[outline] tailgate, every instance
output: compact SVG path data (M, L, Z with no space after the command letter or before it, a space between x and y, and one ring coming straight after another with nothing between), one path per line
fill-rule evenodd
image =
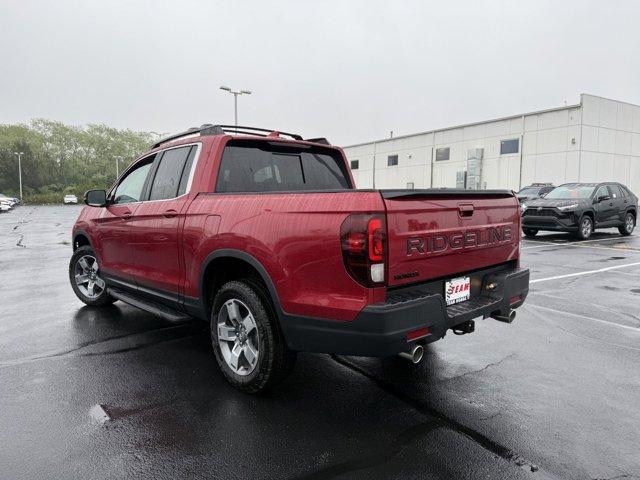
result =
M520 221L518 201L512 193L506 190L484 191L458 191L427 190L423 191L381 191L387 211L388 245L388 286L400 285L441 278L453 278L463 273L517 259L519 255Z

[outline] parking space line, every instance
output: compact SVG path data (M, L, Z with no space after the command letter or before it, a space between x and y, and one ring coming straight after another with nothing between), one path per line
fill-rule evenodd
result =
M527 243L542 243L554 245L571 245L589 243L605 241L618 240L622 240L626 237L618 236L613 236L606 238L591 239L585 240L566 240L556 241L552 240L548 241L526 239L521 240Z
M586 248L606 250L611 250L621 252L640 253L640 249L624 247L625 246L617 247L610 247L598 245L572 245L573 247L578 248Z
M533 307L539 309L544 310L555 313L569 316L581 319L585 319L593 321L628 330L631 330L640 333L640 328L621 324L600 319L594 317L586 316L581 314L577 314L565 311L543 306L529 302L525 304L528 307Z
M563 247L586 248L602 249L611 250L633 252L640 252L640 249L634 248L626 245L618 247L598 245L580 245L586 242L564 243L556 243L538 242L534 242L540 244L538 245L521 247L521 250L525 250L536 249L547 247Z
M563 246L563 244L556 244L544 243L546 244L531 246L521 247L521 250L526 250L542 248L556 246Z
M627 268L640 265L640 262L634 262L632 263L612 266L599 269L572 273L544 278L532 280L531 279L530 284L538 283L547 281L567 278L586 275L614 270L618 269Z
M543 248L548 247L561 247L582 248L586 248L599 249L619 251L632 252L640 252L640 249L620 247L611 247L596 245L589 245L567 244L546 244L544 245L540 245L528 247L521 247L521 250L526 250Z

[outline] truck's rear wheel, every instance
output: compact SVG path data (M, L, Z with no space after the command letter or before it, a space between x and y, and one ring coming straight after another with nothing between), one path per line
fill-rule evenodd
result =
M534 237L537 235L538 231L537 229L525 228L522 229L522 230L525 236L528 237Z
M211 338L216 359L222 373L233 386L247 393L256 393L280 382L292 369L297 355L287 348L281 333L274 313L264 291L258 283L250 280L228 282L223 285L215 296L211 316Z

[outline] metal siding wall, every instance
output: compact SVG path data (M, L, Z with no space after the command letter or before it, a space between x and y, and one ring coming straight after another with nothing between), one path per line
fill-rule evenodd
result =
M488 188L503 188L518 189L520 178L520 154L500 155L500 141L524 136L520 146L522 153L522 186L535 182L553 182L557 184L575 181L619 181L628 185L635 193L640 193L640 107L589 95L581 95L581 105L505 119L376 142L376 188L406 188L407 182L413 182L416 188L430 187L431 163L431 148L450 147L450 160L433 163L433 187L456 187L456 172L465 170L468 149L484 148L483 180ZM358 188L372 188L374 143L345 148L348 159L360 159L360 170L353 172ZM398 154L398 166L387 167L387 156Z
M582 95L583 113L582 138L583 138L580 165L580 181L616 181L628 185L636 194L640 193L640 106L633 105L586 94Z

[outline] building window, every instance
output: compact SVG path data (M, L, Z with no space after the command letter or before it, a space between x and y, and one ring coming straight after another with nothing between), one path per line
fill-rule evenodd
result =
M440 161L449 160L450 158L450 147L446 147L444 148L440 148L436 149L436 161Z
M388 166L394 166L398 165L398 155L389 155L388 158Z
M350 165L352 170L355 170L359 168L359 160L351 160Z
M407 184L406 188L409 189L413 189L415 188L414 183L415 182L407 182Z
M502 140L500 146L500 155L507 154L519 153L519 139L510 139L508 140Z

